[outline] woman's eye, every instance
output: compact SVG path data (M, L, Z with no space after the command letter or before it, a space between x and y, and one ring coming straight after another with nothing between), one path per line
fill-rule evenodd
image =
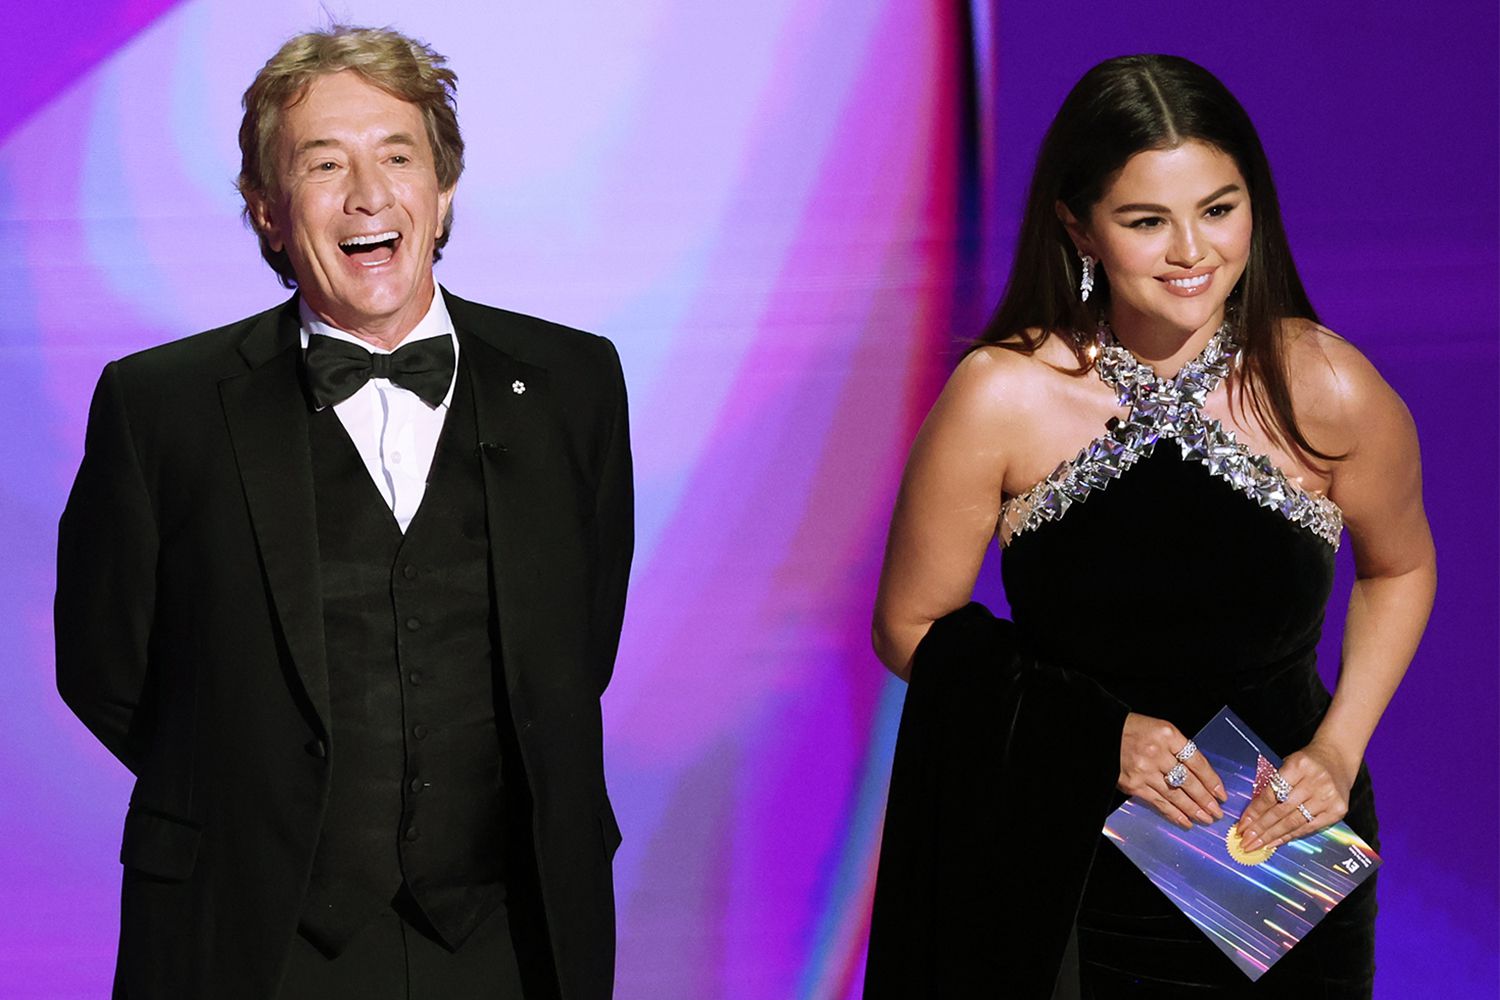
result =
M1211 218L1222 218L1228 215L1234 209L1235 205L1225 204L1220 205L1214 205L1207 210L1206 215Z
M1166 221L1159 217L1145 217L1132 221L1129 225L1130 228L1139 229L1153 229L1158 227Z

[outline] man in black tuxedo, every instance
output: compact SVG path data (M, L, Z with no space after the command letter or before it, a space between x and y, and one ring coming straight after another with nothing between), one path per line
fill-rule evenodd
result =
M60 525L56 631L59 692L82 721L137 777L124 827L121 937L114 996L140 1000L604 999L611 994L615 945L611 859L620 839L604 784L599 699L614 665L632 549L632 487L624 385L616 352L607 340L461 299L435 286L432 267L448 234L463 148L454 110L454 76L431 48L391 31L341 28L294 37L264 66L245 96L240 187L266 259L297 295L263 314L111 363L102 374L89 417L85 455Z

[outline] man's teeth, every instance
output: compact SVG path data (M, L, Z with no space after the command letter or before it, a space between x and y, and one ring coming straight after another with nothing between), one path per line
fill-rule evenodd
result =
M382 233L352 237L340 241L340 246L362 246L390 241L399 238L399 233L392 231Z
M1211 275L1208 273L1191 278L1173 279L1168 279L1168 283L1176 287L1187 289L1200 287L1208 281Z

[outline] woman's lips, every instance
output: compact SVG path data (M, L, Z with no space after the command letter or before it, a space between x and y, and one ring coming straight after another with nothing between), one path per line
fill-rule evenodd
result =
M1213 284L1214 268L1181 272L1166 276L1157 277L1158 279L1170 293L1180 297L1193 297L1201 294Z

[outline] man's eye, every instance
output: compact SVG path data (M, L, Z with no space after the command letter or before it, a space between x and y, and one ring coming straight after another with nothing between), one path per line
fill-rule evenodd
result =
M315 165L315 170L323 172L330 172L338 167L334 161L324 161Z
M398 154L391 157L391 163L398 165L404 165L410 162L410 158L402 154Z

